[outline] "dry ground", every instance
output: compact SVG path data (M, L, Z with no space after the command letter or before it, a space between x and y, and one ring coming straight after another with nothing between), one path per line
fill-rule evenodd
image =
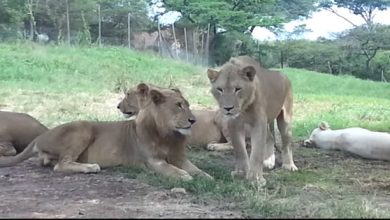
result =
M112 170L105 170L97 174L75 174L67 175L53 172L50 168L39 167L36 158L31 158L14 167L0 169L0 218L7 218L239 218L243 216L237 211L230 211L220 205L215 204L211 201L207 204L197 204L193 199L193 195L172 192L168 190L148 185L136 179L125 178L118 172L112 172Z

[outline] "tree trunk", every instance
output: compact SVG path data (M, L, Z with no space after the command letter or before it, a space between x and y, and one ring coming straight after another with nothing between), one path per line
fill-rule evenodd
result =
M207 67L209 63L209 47L210 41L209 37L210 39L210 33L209 35L210 31L210 23L208 23L207 34L205 50L206 49L205 53L206 51L206 63Z
M131 46L131 40L130 33L131 35L130 30L130 11L128 14L128 47L130 50Z
M188 56L188 49L187 40L187 36L186 27L184 27L184 31L185 45L186 55L186 59L187 63L189 59Z
M70 26L69 22L70 24L69 19L69 5L68 0L66 0L66 11L67 27L67 42L69 47L70 45Z
M100 8L100 4L98 4L98 19L99 23L98 21L99 25L98 36L98 42L100 48L101 46L101 17Z
M172 23L172 29L174 40L174 47L173 47L175 51L175 55L177 59L178 57L178 46L176 36L175 30L174 23Z
M30 37L29 37L31 41L33 41L34 31L35 21L33 13L32 4L33 6L33 0L29 0L28 3L29 12L30 18Z
M280 51L280 55L281 69L285 68L284 67L284 55L283 50Z

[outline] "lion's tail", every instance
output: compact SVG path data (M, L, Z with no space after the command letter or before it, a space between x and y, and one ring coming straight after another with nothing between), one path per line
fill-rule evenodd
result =
M36 139L34 139L23 151L15 156L8 156L0 157L0 167L4 167L13 166L33 156L34 154L34 148L36 144Z

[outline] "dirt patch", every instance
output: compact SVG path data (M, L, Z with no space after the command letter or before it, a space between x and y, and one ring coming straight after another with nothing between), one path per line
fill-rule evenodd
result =
M31 158L13 167L9 167L0 169L0 217L5 218L239 218L243 217L240 212L229 211L225 208L211 202L207 204L198 204L194 201L195 195L172 192L168 190L151 186L134 179L125 178L120 174L111 170L105 170L97 174L69 174L55 173L49 168L45 168L38 166L37 158Z

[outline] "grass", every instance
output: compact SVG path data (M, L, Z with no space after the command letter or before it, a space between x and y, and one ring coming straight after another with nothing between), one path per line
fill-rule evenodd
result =
M362 218L390 217L388 194L390 187L388 174L389 164L385 162L364 160L342 152L312 149L300 147L299 143L310 134L320 121L325 120L334 128L357 126L379 131L390 131L390 84L360 80L347 75L336 76L295 69L287 68L282 70L292 81L294 93L294 110L293 133L295 145L294 160L300 170L293 173L277 168L271 171L266 171L267 186L260 190L254 188L244 181L230 179L230 172L234 165L233 152L208 152L191 145L188 156L195 164L215 177L215 182L197 178L191 182L184 182L160 177L151 171L141 167L120 167L111 170L125 174L128 178L137 178L150 184L166 188L183 187L197 197L194 202L217 203L228 209L241 210L246 217L275 217ZM164 86L173 85L179 87L191 104L192 108L215 108L215 102L209 92L209 85L205 69L169 59L163 59L148 53L140 53L123 48L108 47L100 48L46 47L28 43L20 44L0 44L0 109L29 113L50 127L74 120L123 120L115 106L123 96L121 90L125 87L133 86L142 81Z

